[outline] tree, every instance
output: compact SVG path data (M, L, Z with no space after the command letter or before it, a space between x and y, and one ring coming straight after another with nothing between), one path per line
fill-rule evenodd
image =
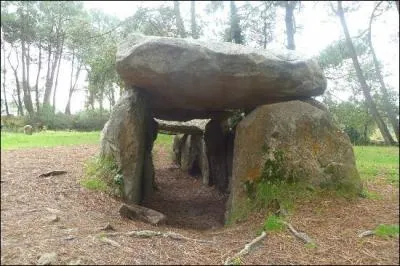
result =
M50 97L52 93L53 85L55 77L55 71L61 60L66 33L68 25L71 25L71 21L79 20L81 16L83 8L82 2L67 1L63 2L51 2L41 1L40 6L41 12L45 14L43 24L43 31L47 32L45 42L46 42L48 57L48 62L43 105L50 105Z
M1 47L3 54L2 59L3 57L3 70L2 68L3 76L2 84L3 88L3 92L2 99L4 96L4 103L5 107L6 115L10 115L9 110L6 93L6 73L7 75L6 66L6 49L5 44L3 41L3 35L2 38Z
M178 35L182 38L186 38L186 32L184 26L183 21L181 17L179 5L179 1L173 1L174 5L174 11L176 23L176 27L178 31Z
M199 38L199 34L196 21L195 1L191 1L191 35L193 39L197 39Z
M293 12L296 5L298 1L285 1L285 20L287 39L287 48L291 50L295 50L295 43L294 36L296 28L294 21L294 17Z
M377 110L376 105L371 96L369 87L367 84L358 60L357 55L350 36L347 26L342 5L342 1L338 1L337 10L334 10L333 5L332 8L339 17L346 39L346 42L349 48L351 54L351 58L362 90L367 104L376 123L381 133L385 140L385 143L393 146L394 142L386 125Z
M231 0L230 3L230 37L229 41L233 41L235 43L239 44L243 44L244 42L243 36L242 35L242 31L240 25L240 20L235 3L235 2Z
M9 64L11 67L13 71L15 79L17 96L17 101L15 101L17 106L18 114L22 116L24 115L23 105L22 103L21 96L21 92L20 81L18 77L18 68L19 66L18 53L17 49L15 49L15 53L17 58L17 64L15 67L11 62L10 58L11 52L7 57ZM14 48L13 45L12 48Z
M374 8L371 14L369 22L368 33L368 42L369 46L372 56L375 68L376 74L379 80L383 103L384 109L394 130L398 142L399 140L399 121L396 117L396 113L393 110L391 104L389 100L388 92L383 78L381 68L374 49L372 42L372 23L374 19L377 15L375 13L383 2L384 1L380 1Z
M273 39L274 28L275 24L276 10L276 4L272 1L262 1L258 5L254 5L258 2L248 2L244 5L242 7L244 15L241 20L242 24L242 28L247 40L253 41L260 47L266 49L268 43L270 43Z

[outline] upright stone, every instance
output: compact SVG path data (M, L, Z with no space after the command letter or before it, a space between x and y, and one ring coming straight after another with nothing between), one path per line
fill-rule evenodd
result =
M276 178L289 181L301 181L321 187L336 189L342 188L354 193L359 192L362 188L360 178L355 163L353 149L348 136L337 127L327 112L310 104L299 101L286 102L260 106L243 119L237 126L234 146L233 173L230 197L228 201L227 216L239 206L241 201L246 200L247 196L243 185L246 181L255 182L261 178L269 180Z
M222 124L220 120L211 120L206 126L204 138L208 157L209 167L209 185L215 185L220 191L224 192L227 190L229 182L228 175L227 148L227 132L224 131Z
M146 133L147 125L146 120L148 111L145 96L139 91L133 88L129 88L124 93L114 107L109 120L103 129L101 139L101 156L111 157L115 160L123 176L123 192L124 200L130 203L138 204L142 199L143 181L145 156L149 148L146 144Z
M151 117L149 112L146 112L145 115L146 126L145 131L146 129L145 148L143 172L143 198L149 197L154 190L156 186L154 176L155 175L154 171L154 167L152 155L153 144L157 137L158 123Z

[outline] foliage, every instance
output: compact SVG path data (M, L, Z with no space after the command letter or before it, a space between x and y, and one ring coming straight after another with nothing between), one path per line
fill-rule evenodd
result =
M2 132L7 131L16 132L21 131L22 133L22 128L27 124L26 117L9 115L11 116L1 116L1 118Z
M92 110L82 111L75 115L74 114L73 128L79 131L95 131L102 130L105 124L108 121L110 113L106 111L101 112L101 111L97 109L98 110Z
M390 225L384 224L379 224L374 231L374 233L378 236L386 238L391 237L399 237L399 225L397 224Z
M85 132L63 131L45 131L34 133L31 135L26 135L22 133L13 133L1 131L1 150L15 149L26 148L41 147L49 147L65 145L93 144L98 144L100 137L100 132Z
M85 165L85 177L81 180L81 184L86 186L88 188L92 187L94 189L100 188L100 190L107 192L116 196L120 197L122 196L123 180L122 175L116 162L114 158L110 156L100 156L90 159Z

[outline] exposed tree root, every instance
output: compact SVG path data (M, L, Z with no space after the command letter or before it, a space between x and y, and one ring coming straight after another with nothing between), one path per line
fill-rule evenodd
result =
M180 240L193 241L201 243L213 243L212 241L199 239L189 238L177 233L171 232L161 232L157 231L145 230L140 231L136 230L137 231L123 232L117 232L103 233L100 235L105 236L114 236L123 235L133 237L137 237L148 238L156 236L168 237L175 240Z
M296 231L292 225L290 223L284 222L284 223L295 236L307 244L315 244L315 242L306 234L305 233Z
M235 254L232 258L228 258L225 262L224 265L229 265L236 264L235 262L236 260L240 260L241 257L250 253L251 249L263 239L266 237L266 233L264 230L261 235L251 241L250 243L246 244L244 248L239 252Z
M66 174L67 172L68 171L58 170L53 170L55 171L51 171L40 175L37 177L45 177L59 175Z

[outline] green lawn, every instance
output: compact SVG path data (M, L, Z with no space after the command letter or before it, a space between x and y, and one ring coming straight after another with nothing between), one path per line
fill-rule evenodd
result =
M71 131L73 132L65 131L48 131L44 132L35 133L32 135L26 135L22 133L1 132L1 149L5 150L12 149L26 148L37 147L47 147L65 145L90 144L94 144L99 143L100 137L100 132L79 132ZM156 141L156 145L163 145L167 146L172 145L173 136L171 135L159 134Z
M49 131L41 132L30 135L26 135L22 133L1 132L1 149L5 150L10 149L28 148L35 147L48 147L64 145L91 144L99 143L100 132L89 132Z
M94 144L99 143L100 136L100 132L90 132L48 131L44 132L36 133L32 135L26 135L22 133L1 132L1 149L5 150L10 149L37 147L47 147L63 145L90 144ZM361 146L355 146L354 148L356 159L358 169L362 179L367 180L373 180L377 175L384 176L390 183L399 184L399 147ZM156 140L155 145L171 146L173 141L173 135L159 134Z
M354 148L356 159L357 167L359 171L361 178L365 180L373 180L377 175L384 176L390 183L399 184L399 147L360 146L355 146Z

